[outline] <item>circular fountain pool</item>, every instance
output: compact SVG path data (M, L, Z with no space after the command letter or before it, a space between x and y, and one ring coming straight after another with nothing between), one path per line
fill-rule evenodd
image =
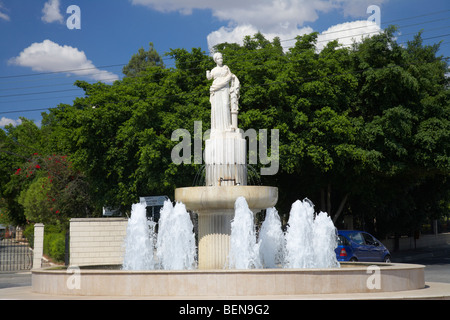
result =
M124 296L166 298L181 298L185 297L214 298L226 297L233 298L248 297L291 296L308 294L365 293L403 291L425 288L424 273L424 265L398 264L342 263L340 268L314 269L261 269L239 270L166 270L137 271L115 270L111 266L103 268L99 266L63 269L48 268L32 271L32 292L56 295L98 296Z

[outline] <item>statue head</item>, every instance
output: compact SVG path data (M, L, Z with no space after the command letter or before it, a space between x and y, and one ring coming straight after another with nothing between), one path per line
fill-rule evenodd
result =
M215 63L216 63L220 66L222 66L223 62L223 57L221 53L220 52L216 52L215 54L214 52L213 58Z

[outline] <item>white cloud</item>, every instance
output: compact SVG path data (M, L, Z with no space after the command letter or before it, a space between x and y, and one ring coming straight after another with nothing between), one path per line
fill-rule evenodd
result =
M331 41L337 40L341 46L349 46L356 42L360 42L365 38L381 33L382 31L375 22L370 22L366 20L360 20L358 21L348 22L332 26L318 35L317 42L317 50L320 51ZM225 42L243 44L243 40L246 35L254 36L259 30L251 25L244 25L235 27L223 27L216 31L210 33L207 37L208 45L210 49L217 44ZM296 41L296 36L311 33L315 30L309 27L303 28L287 29L283 32L273 33L263 33L266 39L272 41L274 37L278 36L282 42L282 46L286 50L293 46Z
M5 9L4 5L0 2L0 19L2 19L6 21L10 21L10 16L3 12L1 12L5 10Z
M343 46L349 46L356 42L361 42L365 38L373 36L382 32L380 28L375 22L371 21L363 20L348 22L332 26L320 34L318 37L317 49L322 50L326 46L328 42L338 40L338 43Z
M185 14L191 14L194 9L208 9L212 11L213 16L226 21L232 21L239 25L251 24L260 30L265 32L276 31L279 27L283 28L288 25L292 28L297 25L302 26L308 22L313 22L318 19L320 13L325 13L335 10L342 12L344 16L357 17L365 17L368 5L380 5L390 0L247 0L245 1L239 0L217 1L205 0L130 0L135 5L143 5L162 12L171 12L175 11Z
M249 0L245 1L239 0L218 1L196 0L131 0L134 5L144 5L156 10L163 12L177 11L184 14L190 14L195 9L210 9L215 17L225 21L231 21L239 25L252 25L263 32L276 32L277 29L282 29L288 26L292 28L305 23L315 21L318 17L318 12L327 12L333 8L332 1L328 0Z
M44 4L44 8L42 10L43 16L41 17L42 21L49 23L56 22L63 23L63 17L61 13L60 12L60 0L49 0Z
M12 124L14 126L20 125L23 122L19 119L16 120L7 118L6 117L2 117L0 120L0 127L4 127L10 124Z
M9 59L9 64L25 67L30 67L33 71L44 72L59 72L63 71L68 74L72 74L89 78L98 81L111 82L118 80L118 76L110 72L96 68L92 61L88 60L84 52L67 45L62 46L50 40L45 40L40 43L34 43L25 49L16 57Z
M264 34L267 39L273 39L276 35L282 39L292 39L302 34L314 31L305 25L318 19L320 14L334 11L338 14L342 14L346 17L368 17L367 8L371 5L380 5L390 0L248 0L244 1L240 0L217 1L203 0L131 0L134 5L143 5L162 12L179 12L183 14L191 14L194 9L206 9L211 10L213 16L228 23L228 25L210 33L207 38L209 48L218 43L227 42L242 43L244 35L253 35L258 31ZM336 25L319 37L319 49L331 39L339 37L342 44L350 44L353 36L357 42L361 39L356 35L370 31L375 31L372 26L362 27L360 22L356 21L349 24ZM361 27L356 29L334 34L338 29L351 28ZM284 48L293 45L294 41L283 43Z
M252 36L256 34L259 30L255 27L251 25L239 25L235 27L221 27L220 29L210 33L207 37L208 46L211 50L214 45L226 42L231 43L237 43L242 45L244 37L248 35ZM307 34L313 32L313 29L309 27L305 27L300 29L297 28L293 29L287 29L283 32L273 33L263 33L264 37L268 40L273 41L274 37L278 37L283 40L282 45L285 49L291 46L295 43L295 37L299 35Z

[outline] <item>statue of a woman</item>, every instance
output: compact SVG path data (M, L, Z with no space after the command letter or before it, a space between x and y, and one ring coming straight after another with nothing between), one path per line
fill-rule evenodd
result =
M230 83L233 75L227 65L223 65L223 58L221 53L217 52L213 57L217 65L217 66L210 71L206 71L207 80L215 79L214 80L210 88L211 116L211 133L230 131L231 129L230 102Z

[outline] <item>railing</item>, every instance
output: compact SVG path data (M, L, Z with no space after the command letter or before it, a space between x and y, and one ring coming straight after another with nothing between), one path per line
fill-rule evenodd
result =
M0 241L0 271L16 271L29 270L32 268L33 256L33 252L29 245L27 241L21 239L19 240L12 238L5 238Z

